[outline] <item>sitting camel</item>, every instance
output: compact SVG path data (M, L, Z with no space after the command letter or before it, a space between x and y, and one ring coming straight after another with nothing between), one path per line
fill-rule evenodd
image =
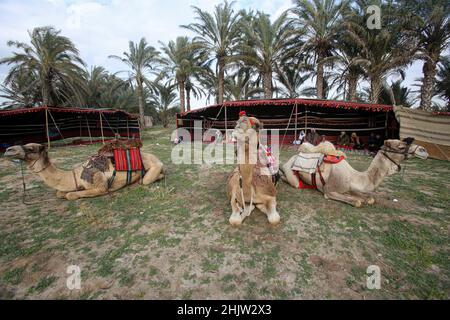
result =
M140 172L132 174L131 181L127 184L127 172L121 171L116 172L114 178L114 166L109 157L104 163L104 169L91 169L92 174L90 179L86 179L82 173L89 164L89 160L69 171L59 169L50 161L46 147L43 145L35 143L28 143L30 144L12 146L7 149L4 155L7 157L18 159L25 162L30 171L40 176L48 186L57 190L57 197L72 200L89 197L104 195L111 191L115 191L129 184L138 181L142 177ZM145 169L145 174L142 178L142 184L146 185L150 184L164 176L162 163L156 156L146 153L142 153L142 163Z
M251 151L257 149L259 135L258 134L261 124L258 119L252 117L243 116L238 121L232 135L238 142L238 146L243 146L242 150L238 150L238 161L239 159L239 152L241 152L241 161L239 161L238 167L234 169L228 181L227 190L228 197L232 208L232 213L229 219L230 224L235 225L240 225L246 217L250 215L255 208L255 206L268 216L268 221L272 224L276 224L280 221L280 217L276 209L276 189L269 170L266 165L262 163L264 157L258 156L259 150L253 153L256 159L252 160Z
M412 144L414 138L407 138L403 140L386 140L381 148L366 171L360 172L352 168L348 162L344 159L338 163L334 164L324 162L319 166L318 171L322 178L316 181L317 188L324 194L325 198L344 202L359 208L363 203L372 204L376 201L370 194L379 186L385 177L393 174L401 170L400 162L414 156L425 160L428 156L426 149L420 146ZM282 168L284 175L282 178L295 188L299 187L299 178L308 184L313 184L312 175L304 172L295 172L291 169L297 157L293 156ZM300 149L304 152L314 153L316 152L325 154L329 152L330 145L319 144L318 146L307 145Z

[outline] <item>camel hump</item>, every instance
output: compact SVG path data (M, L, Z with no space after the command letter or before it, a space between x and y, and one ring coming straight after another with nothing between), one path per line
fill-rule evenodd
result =
M97 152L100 155L113 156L115 148L116 149L125 149L125 150L133 148L141 148L143 143L139 140L121 140L115 139L105 143Z
M308 153L321 153L325 155L341 156L346 157L345 153L340 150L337 150L333 144L328 141L324 141L315 146L307 142L301 144L298 150L299 152Z

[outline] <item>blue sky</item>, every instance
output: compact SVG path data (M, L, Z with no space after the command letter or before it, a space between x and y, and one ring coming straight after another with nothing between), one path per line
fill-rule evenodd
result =
M192 22L194 17L191 7L193 5L211 11L221 0L132 0L42 0L38 1L28 0L0 0L0 57L10 56L12 49L5 44L9 40L16 40L28 42L29 38L27 31L37 26L51 25L61 30L63 35L67 36L76 44L88 66L95 65L102 65L112 72L124 70L124 65L107 57L112 54L120 55L127 49L129 40L138 41L141 37L145 37L151 45L160 48L158 41L167 42L181 35L192 35L187 31L178 26ZM292 6L291 0L240 0L235 3L236 9L245 8L264 11L274 17ZM421 63L416 62L407 71L406 84L412 84L415 78L421 77ZM9 67L2 65L0 69L0 82L4 79ZM193 107L204 107L205 101L193 101Z

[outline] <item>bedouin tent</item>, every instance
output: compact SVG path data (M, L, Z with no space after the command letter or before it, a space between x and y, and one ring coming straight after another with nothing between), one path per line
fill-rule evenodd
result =
M392 106L386 105L326 100L304 99L269 99L267 100L254 100L226 102L177 114L177 128L183 128L189 131L193 140L195 130L194 125L195 121L201 121L202 132L209 129L219 129L224 133L226 129L233 129L241 111L245 111L247 115L255 117L262 121L264 129L279 129L279 143L288 144L293 142L302 130L315 129L320 134L325 136L327 140L334 142L342 130L349 134L356 132L363 143L367 142L370 133L380 134L383 139L399 137L399 125L395 117Z
M105 139L117 137L124 138L133 138L140 139L140 133L138 117L120 110L108 109L66 108L46 107L42 107L28 108L0 111L0 149L4 149L12 145L34 142L39 143L47 143L49 147L52 141L71 138L87 138L87 142L105 141Z

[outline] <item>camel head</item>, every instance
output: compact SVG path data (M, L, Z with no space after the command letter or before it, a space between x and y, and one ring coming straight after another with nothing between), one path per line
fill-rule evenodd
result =
M262 124L256 117L241 116L238 121L237 119L236 125L232 133L232 138L235 140L241 139L245 139L245 141L248 141L251 134L259 134L260 129L262 129Z
M389 152L389 151L394 152L399 154L403 154L405 159L409 159L413 157L416 157L420 159L428 159L428 152L424 147L417 145L413 143L414 139L409 137L401 140L393 139L385 141L382 149Z
M40 144L34 143L29 143L25 145L18 145L12 146L7 149L4 154L5 157L8 157L13 159L17 159L25 161L36 161L42 157L48 158L48 154L47 151L46 146Z

